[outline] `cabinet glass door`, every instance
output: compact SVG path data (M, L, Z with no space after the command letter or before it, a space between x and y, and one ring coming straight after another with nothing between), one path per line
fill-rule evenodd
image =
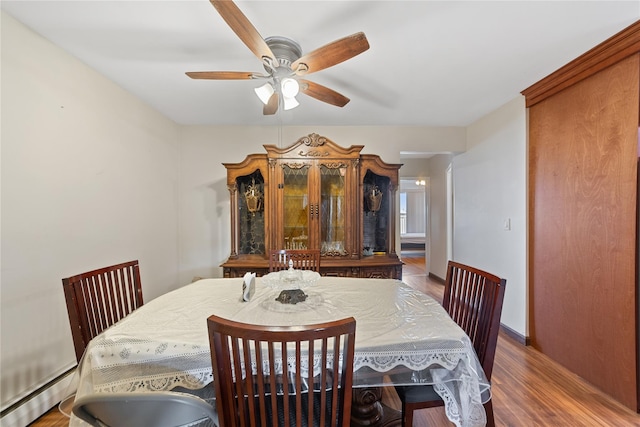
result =
M389 218L390 206L389 194L390 178L378 175L370 171L367 171L363 183L364 196L363 205L364 209L363 216L363 255L385 254L389 252Z
M264 206L264 179L260 171L257 171L247 176L241 176L236 179L236 185L239 192L238 197L238 211L236 215L238 222L238 254L265 254L265 229Z
M346 216L345 193L345 182L346 168L342 167L332 168L322 165L320 167L320 213L320 225L321 251L322 255L346 255L345 245L346 241L345 234Z
M309 249L309 196L308 181L309 169L308 165L298 168L294 168L287 165L283 166L284 177L283 200L283 215L284 249Z

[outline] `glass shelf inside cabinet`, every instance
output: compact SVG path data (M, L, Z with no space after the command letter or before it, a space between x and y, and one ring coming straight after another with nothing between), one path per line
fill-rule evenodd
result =
M264 179L259 170L257 170L249 175L238 177L236 181L238 192L238 208L239 254L265 254L265 234L264 211Z
M387 254L389 247L388 237L389 231L389 194L390 178L378 175L370 171L367 171L364 178L363 185L363 193L364 197L363 204L363 255L368 256L376 254Z

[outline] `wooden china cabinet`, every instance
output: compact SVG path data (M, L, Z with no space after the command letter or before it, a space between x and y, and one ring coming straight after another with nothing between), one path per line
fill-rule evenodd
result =
M285 149L265 144L266 154L250 154L241 163L225 163L231 203L231 251L229 259L222 265L225 277L241 277L247 272L256 272L259 276L268 273L268 252L273 249L321 249L321 274L327 276L382 278L401 278L402 264L396 253L395 244L396 206L395 202L400 164L387 164L376 155L361 154L362 144L344 148L323 136L309 134Z

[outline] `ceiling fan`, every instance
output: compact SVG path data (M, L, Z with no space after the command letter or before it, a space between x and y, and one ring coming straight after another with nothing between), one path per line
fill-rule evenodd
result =
M263 64L266 74L262 73L230 71L211 71L187 72L186 75L193 79L228 80L266 79L267 83L255 89L256 93L264 104L263 114L270 115L277 113L281 98L283 107L286 111L299 105L295 97L299 92L332 105L342 107L350 101L347 97L327 87L302 78L301 77L333 66L349 59L367 50L369 45L364 33L359 32L327 44L309 53L302 55L301 47L293 40L279 36L263 38L232 0L209 0L235 33Z

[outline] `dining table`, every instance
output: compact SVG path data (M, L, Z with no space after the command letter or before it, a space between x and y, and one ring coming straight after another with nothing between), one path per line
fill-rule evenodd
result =
M306 272L302 280L294 286L306 295L302 302L284 304L279 296L284 288L292 286L271 273L262 277L202 279L162 295L148 302L90 341L78 367L76 398L91 393L131 392L169 390L213 391L213 379L207 320L211 314L241 322L262 325L299 325L321 323L353 316L356 320L356 330L351 424L357 426L400 425L399 414L381 403L382 387L432 385L445 402L446 415L457 427L472 427L486 425L486 417L483 405L491 397L490 386L469 338L435 299L396 279L321 277L316 273ZM82 426L83 422L71 415L70 426Z

